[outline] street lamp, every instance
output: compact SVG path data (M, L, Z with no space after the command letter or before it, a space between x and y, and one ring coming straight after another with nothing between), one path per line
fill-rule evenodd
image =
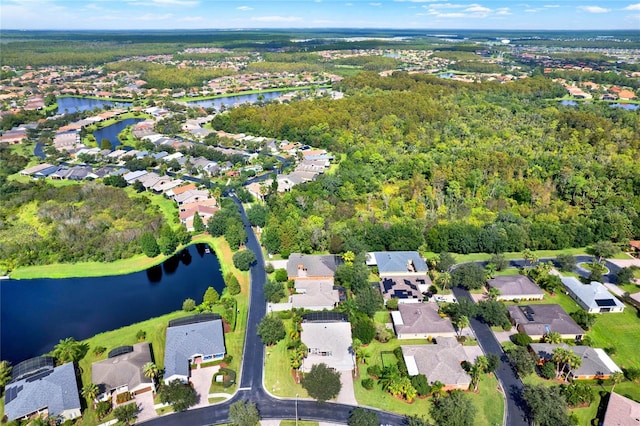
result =
M295 408L295 425L298 426L298 393L296 393Z

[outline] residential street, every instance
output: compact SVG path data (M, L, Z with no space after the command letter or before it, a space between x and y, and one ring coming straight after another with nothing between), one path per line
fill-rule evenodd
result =
M238 199L232 196L242 215L248 237L246 246L255 253L257 261L251 268L251 283L250 306L247 324L247 329L239 389L233 398L221 404L195 409L160 417L144 422L145 425L162 426L185 425L193 426L226 423L228 419L229 406L240 399L256 403L262 419L295 419L296 405L299 419L312 420L342 424L346 424L349 415L354 406L327 402L322 404L312 401L296 401L292 399L278 399L268 395L263 386L264 347L257 333L257 326L266 313L266 306L263 289L266 276L261 248L251 228L244 210ZM405 417L397 414L378 411L380 423L398 426L405 424Z

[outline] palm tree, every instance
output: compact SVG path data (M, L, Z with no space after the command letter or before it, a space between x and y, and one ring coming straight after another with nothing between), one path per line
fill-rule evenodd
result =
M571 371L576 369L579 368L582 363L582 358L571 350L567 350L567 355L565 360L565 364L569 369L569 370L565 376L565 381L567 380L567 376Z
M451 282L451 276L449 272L444 272L439 275L436 280L437 284L441 286L443 290L444 291Z
M561 343L562 339L561 335L557 332L548 332L544 337L544 342L547 343L553 344L557 344Z
M87 383L82 389L81 393L84 398L88 401L92 403L94 403L94 402L97 397L99 393L99 388L96 384L92 383Z
M53 354L61 365L68 362L78 362L84 356L86 352L85 347L87 345L76 341L73 337L70 337L59 341L59 343L54 347Z
M151 362L147 362L143 367L143 372L144 376L153 380L157 379L159 375L159 369L155 363Z
M431 384L431 393L436 401L437 400L444 394L443 390L445 385L441 382L440 381L436 381Z
M612 373L610 377L610 379L613 384L611 391L612 394L614 390L616 385L624 380L624 375L621 371L617 371L613 373Z
M558 347L553 350L552 356L552 360L556 365L556 378L560 377L561 371L560 367L564 362L566 358L566 352L567 352L564 348L560 347Z
M0 394L6 385L11 379L12 367L10 362L8 361L1 361L0 364Z
M499 289L494 287L490 287L488 291L488 295L491 300L497 300L498 296L502 295Z
M523 252L523 257L525 261L530 265L528 266L532 266L538 261L538 257L535 254L534 252L529 249L525 249Z
M477 392L479 383L480 375L486 371L488 367L488 359L484 356L478 356L475 363L471 367L470 371L472 379L471 385L473 386L473 390Z
M466 315L462 315L456 320L455 325L456 327L458 332L458 336L461 336L462 334L463 329L469 326L469 319Z

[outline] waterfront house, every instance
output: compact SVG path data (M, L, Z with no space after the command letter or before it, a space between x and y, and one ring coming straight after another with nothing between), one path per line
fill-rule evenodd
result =
M114 394L118 394L126 392L136 395L146 392L155 391L155 386L152 379L145 377L143 369L145 364L152 362L150 347L149 343L143 342L131 346L119 347L109 352L107 359L92 364L92 382L98 386L100 393L97 400L107 400Z

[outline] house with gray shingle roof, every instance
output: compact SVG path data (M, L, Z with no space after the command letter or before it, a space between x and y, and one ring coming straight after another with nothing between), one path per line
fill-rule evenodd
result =
M569 338L581 339L585 332L580 327L564 310L560 305L554 304L532 304L530 305L515 305L507 306L507 310L512 323L520 333L525 333L533 339L539 339L551 332L558 332L564 340Z
M610 395L607 405L604 420L601 426L636 426L640 425L640 403L618 394L613 391Z
M447 318L443 318L439 315L437 303L426 303L404 304L398 304L398 310L391 312L394 328L398 339L415 339L445 337L455 337L456 333L451 321Z
M37 373L13 381L5 387L5 413L9 420L24 419L33 415L42 414L55 417L59 416L65 419L73 419L81 416L81 408L75 371L73 363L67 363L54 368L50 366L42 369Z
M326 309L331 310L339 303L340 299L339 291L334 285L333 279L328 280L295 280L295 294L291 295L289 299L292 307L297 308L303 308L314 311Z
M499 289L500 293L496 300L512 300L516 299L521 300L542 300L544 297L544 293L531 279L524 275L508 275L506 276L497 276L494 278L487 281L488 287Z
M324 363L329 367L339 371L352 371L355 365L355 355L352 350L352 343L351 326L349 322L310 322L302 321L301 341L309 348L308 356L303 361L301 368L302 372L308 372L313 365Z
M577 380L607 379L615 372L621 372L621 370L603 349L599 348L592 348L588 346L569 346L565 344L533 343L529 345L532 352L536 354L540 362L551 361L554 350L559 347L571 350L582 359L581 365L577 368L572 370L568 373L570 378Z
M190 364L194 363L205 362L221 359L225 356L226 350L222 320L217 319L206 321L182 325L171 326L167 327L164 363L165 368L164 381L168 385L171 381L178 380L187 383L189 378Z
M298 253L292 253L289 257L287 264L288 279L296 280L303 279L307 279L311 280L316 279L333 279L338 263L335 255L306 255Z
M380 276L406 276L413 275L422 276L428 274L428 267L418 252L412 251L389 251L385 252L372 252L367 254L367 264L370 266L377 266Z
M575 277L561 277L562 284L566 288L569 295L572 298L585 310L590 313L600 313L623 312L625 307L623 303L609 292L603 284L593 281L588 284L584 284Z
M463 361L474 362L465 349L455 338L449 337L436 338L436 344L414 345L402 345L401 348L409 376L414 376L420 374L424 374L430 383L438 381L444 384L444 390L460 389L465 390L469 388L471 382L471 378L462 367Z
M129 392L134 395L150 391L155 391L155 386L152 379L145 377L143 370L145 363L152 362L149 342L144 342L128 347L129 351L116 355L109 354L110 356L106 359L92 364L92 382L97 385L101 393L97 400L107 399L114 393Z

